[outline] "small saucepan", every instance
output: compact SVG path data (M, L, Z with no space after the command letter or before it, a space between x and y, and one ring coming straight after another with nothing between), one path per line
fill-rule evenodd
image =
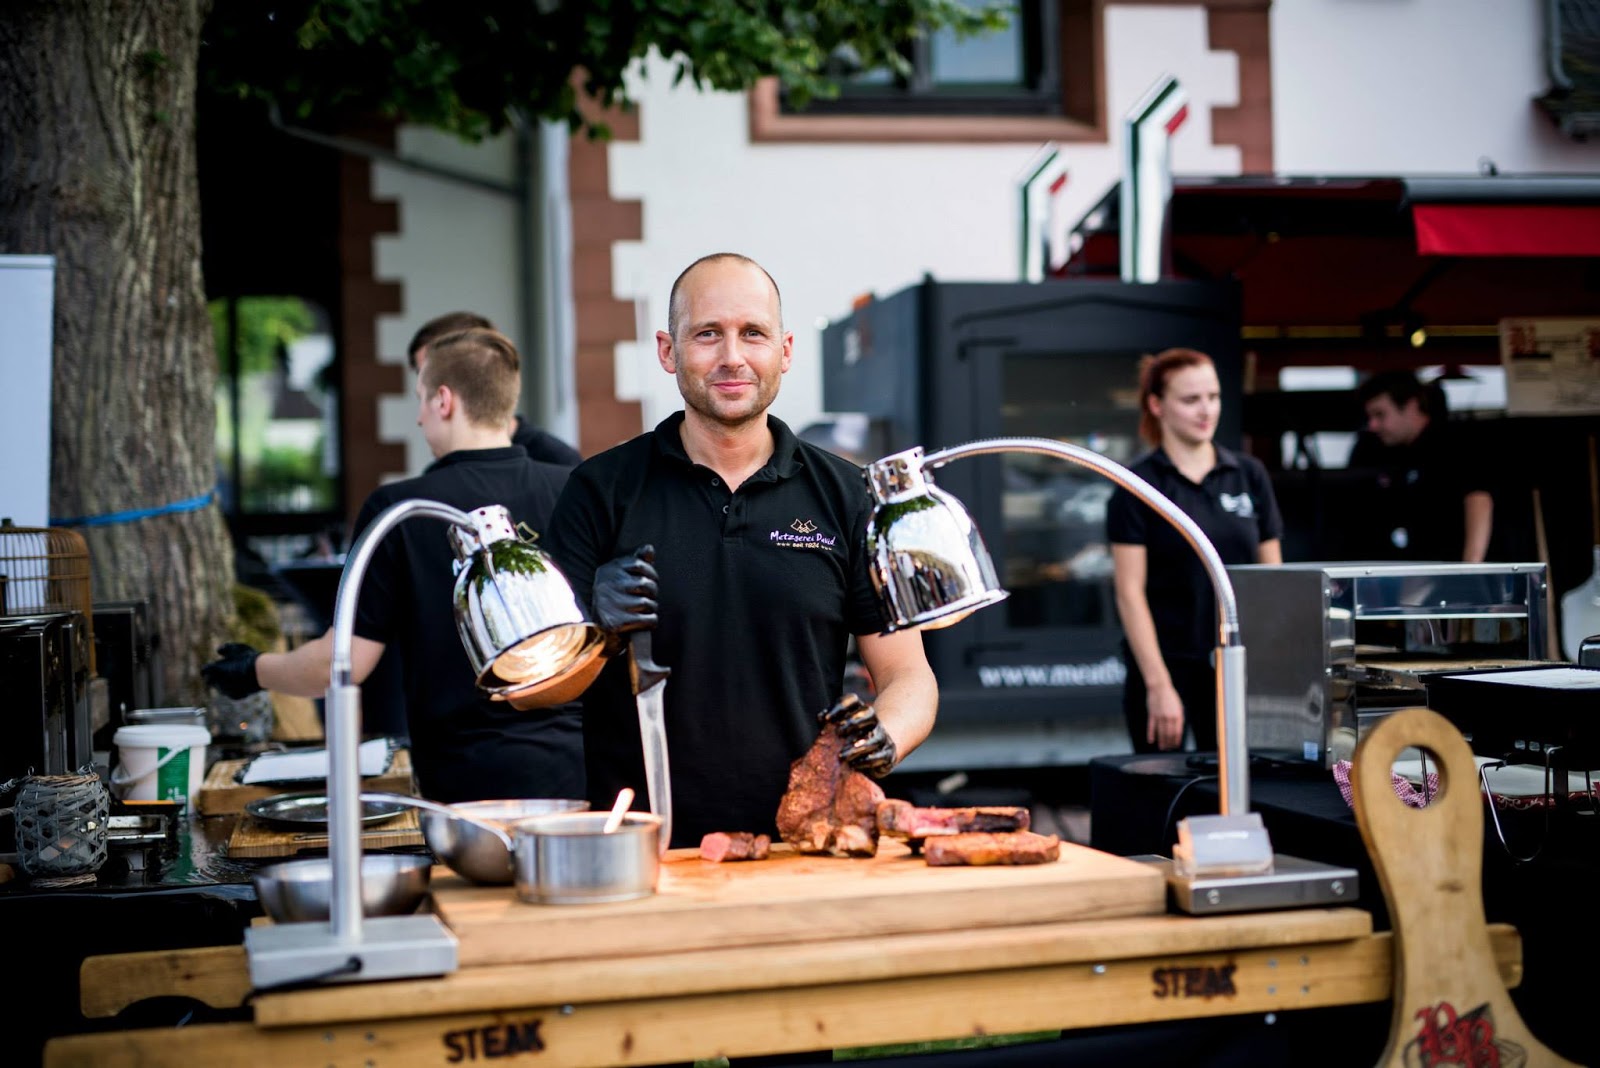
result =
M482 882L514 882L520 900L550 904L596 903L627 900L654 894L659 868L660 817L646 813L627 812L617 830L605 834L606 812L556 811L516 819L501 827L499 819L480 819L470 805L447 805L403 795L362 792L362 801L387 801L408 805L442 818L471 833L429 839L429 845L442 862L464 877ZM475 878L464 848L448 848L469 839L487 839L510 860L510 878ZM491 863L480 873L493 876L499 869ZM471 850L473 858L496 850Z
M491 827L506 832L515 822L528 817L588 809L588 803L579 799L533 799L460 802L448 806L449 815L428 809L421 812L420 821L423 834L429 849L456 873L476 883L494 885L510 885L514 879L512 857L503 836L492 833Z
M522 900L548 904L578 904L622 901L653 895L659 873L661 817L650 813L626 812L616 830L608 833L604 830L609 814L600 810L537 816L518 821L511 829L516 845L514 852L517 893Z

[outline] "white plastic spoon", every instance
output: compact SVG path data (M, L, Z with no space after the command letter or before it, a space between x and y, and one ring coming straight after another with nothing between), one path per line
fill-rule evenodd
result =
M619 793L610 812L609 816L603 828L603 833L608 834L615 832L619 827L634 798L634 792L632 788L624 787Z

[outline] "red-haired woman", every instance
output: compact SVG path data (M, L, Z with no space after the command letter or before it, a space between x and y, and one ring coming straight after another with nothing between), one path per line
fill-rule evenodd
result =
M1127 672L1123 706L1135 752L1182 749L1186 727L1191 730L1198 750L1216 750L1216 674L1210 659L1217 642L1217 609L1212 585L1200 559L1174 526L1119 486L1108 505L1107 528L1114 563L1116 605L1124 629ZM1191 349L1173 348L1140 362L1140 436L1154 448L1130 467L1192 518L1215 546L1224 564L1281 563L1282 522L1266 470L1258 460L1217 446L1213 440L1220 412L1220 385L1211 358Z

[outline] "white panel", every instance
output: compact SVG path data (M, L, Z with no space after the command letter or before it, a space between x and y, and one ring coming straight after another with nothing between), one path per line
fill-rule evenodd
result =
M17 526L43 527L48 526L51 405L54 256L0 256L0 359L0 371L6 386L0 393L0 455L7 459L0 467L0 517L10 517Z
M1600 167L1600 151L1564 138L1531 100L1549 88L1544 62L1543 4L1525 0L1279 0L1271 9L1276 169L1290 174L1474 174L1482 157L1492 158L1502 173L1596 172Z
M404 312L378 320L379 361L405 364L407 343L418 327L439 314L460 309L485 315L521 347L516 258L517 202L513 197L375 161L372 167L373 197L398 201L400 232L375 239L374 272L377 279L403 285ZM514 146L509 135L474 145L435 131L403 126L397 138L398 153L497 181L510 182L514 163ZM418 474L433 458L415 421L416 408L407 379L407 392L379 403L379 434L384 442L403 442L407 449L407 474Z

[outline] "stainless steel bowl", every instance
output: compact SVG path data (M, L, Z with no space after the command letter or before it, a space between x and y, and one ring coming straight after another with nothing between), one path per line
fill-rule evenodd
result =
M441 862L463 877L480 884L510 885L514 878L513 864L505 842L487 829L437 811L423 809L420 813L422 832L429 848ZM520 800L491 800L457 803L447 806L453 813L500 827L508 833L512 825L525 818L589 809L588 801L567 799L524 799Z
M577 904L622 901L654 894L659 870L661 817L648 813L628 812L617 830L607 835L603 831L609 812L572 812L524 819L512 824L517 894L522 900L545 904Z
M327 921L330 913L332 867L330 858L321 857L280 862L260 869L252 876L257 895L264 910L273 921L281 923ZM363 913L367 916L400 915L412 913L428 890L432 859L422 855L398 854L367 854L362 857L361 886Z

